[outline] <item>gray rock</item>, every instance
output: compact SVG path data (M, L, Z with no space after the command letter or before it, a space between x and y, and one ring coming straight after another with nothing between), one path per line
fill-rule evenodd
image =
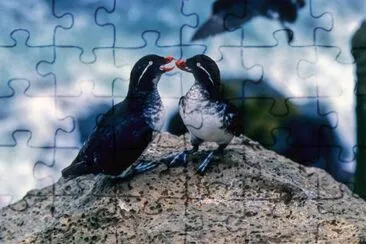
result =
M119 182L111 177L90 175L67 181L61 179L53 185L39 190L30 191L22 200L0 210L0 242L53 243L229 243L259 242L264 243L290 243L315 242L358 243L366 240L366 205L364 201L353 194L346 186L339 183L321 169L306 168L263 148L245 137L235 138L226 151L224 159L211 167L204 177L195 174L194 168L205 153L200 152L192 156L188 167L167 170L163 164L151 172L136 177L128 182ZM144 154L145 159L155 160L189 146L187 137L177 137L163 133ZM205 144L204 149L214 148L214 144Z

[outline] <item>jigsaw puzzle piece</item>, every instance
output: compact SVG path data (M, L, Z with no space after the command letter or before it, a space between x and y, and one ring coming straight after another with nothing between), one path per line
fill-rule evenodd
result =
M56 110L55 99L52 97L35 97L27 96L25 93L29 86L28 82L18 82L11 82L9 85L13 91L13 95L9 97L4 97L0 99L0 106L8 108L1 121L2 135L3 135L0 140L0 144L7 144L13 141L11 134L11 132L18 130L27 130L32 132L32 145L41 146L54 146L54 137L58 134L68 134L73 132L74 128L74 122L72 118L68 117L58 117ZM24 83L27 85L24 88Z
M94 51L98 58L92 62L87 64L80 61L79 56L81 53L79 49L74 47L61 48L57 47L55 50L55 56L49 61L42 61L38 66L39 72L44 76L54 76L57 84L56 96L81 96L82 94L80 83L84 81L91 81L94 83L93 94L100 96L125 95L127 92L128 82L130 70L126 67L119 68L114 65L114 54L113 49L99 49ZM115 87L111 87L114 83Z
M272 134L275 129L279 128L283 128L286 121L293 117L298 115L298 111L294 105L290 105L284 102L283 97L256 96L258 97L246 97L242 105L244 110L244 114L247 114L244 118L245 131L245 135L259 142L266 147L273 147L276 143L277 139L274 138Z
M326 168L327 165L331 165L330 169L337 166L333 163L340 153L327 150L332 145L342 145L341 141L338 136L339 131L334 130L338 125L338 117L336 112L322 109L319 108L319 98L315 97L285 97L279 92L274 89L263 81L256 83L247 81L245 88L245 99L243 102L243 108L246 115L244 119L246 135L260 142L265 146L300 163L310 165ZM325 158L326 164L322 163Z
M273 102L268 112L275 116L282 117L288 116L290 112L288 111L291 109L295 109L295 105L289 102L290 97L286 97L285 94L271 84L269 80L265 79L262 79L258 81L246 80L243 84L244 88L243 98L247 99L270 100Z
M316 38L317 33L329 33L333 30L334 24L334 20L333 13L328 11L325 9L318 10L316 5L315 7L316 2L324 2L326 1L321 1L307 0L305 6L298 13L298 17L295 23L289 24L290 29L294 31L294 40L290 45L296 46L317 45Z
M319 167L325 169L337 179L346 182L350 180L350 169L353 159L353 145L352 140L350 140L347 126L342 128L340 125L340 113L331 110L329 106L325 106L330 103L325 98L311 99L291 98L288 102L296 105L296 114L289 109L289 116L283 122L280 127L273 130L272 132L274 144L272 145L272 149L279 153L288 157L297 162L308 165ZM345 135L342 140L340 135Z
M30 32L26 30L15 30L10 35L14 42L14 45L10 46L0 46L0 56L2 60L7 60L3 64L0 69L2 76L0 80L0 96L6 96L9 92L9 82L12 80L29 80L29 86L26 91L26 93L34 96L52 96L55 86L54 80L47 77L43 77L37 72L36 67L39 62L44 59L48 59L52 58L53 53L53 49L51 46L39 47L29 45Z
M356 164L355 146L350 145L345 143L339 143L339 145L325 146L323 148L324 151L329 151L330 157L326 158L327 162L326 165L330 165L330 169L326 169L333 177L334 179L347 185L351 187L353 182ZM333 133L338 136L339 132L337 130ZM342 141L339 138L338 141Z
M34 165L38 160L45 164L50 165L54 165L54 149L49 147L38 147L31 144L32 135L31 131L19 130L12 133L12 142L4 143L0 143L0 165L1 169L0 174L1 175L0 179L1 187L0 191L2 195L12 195L14 199L18 199L23 196L28 192L30 188L43 187L53 183L50 179L46 179L39 175L38 176L34 174Z
M25 2L13 1L12 2L6 1L2 1L0 4L0 30L1 28L0 43L1 46L11 46L15 44L14 40L11 36L13 32L21 30L29 32L29 45L34 46L50 46L54 44L53 38L54 38L53 34L55 27L60 27L67 28L71 26L72 22L72 16L68 14L60 16L55 15L54 10L54 0L39 1L37 0L30 0ZM29 58L28 54L23 56Z
M351 50L350 33L354 33L357 29L360 23L364 18L364 14L366 10L366 1L362 0L349 2L339 1L332 2L322 1L317 1L311 0L312 8L312 14L315 16L320 16L325 13L332 15L333 24L330 31L316 31L315 34L316 45L323 46L333 46L339 48L339 56L337 57L337 61L344 63L350 64L354 62L353 58L349 50Z
M143 40L143 45L138 47L116 47L116 65L119 66L128 65L132 66L139 58L145 55L153 53L157 54L160 56L166 56L170 55L177 59L183 58L187 58L197 54L203 53L205 50L205 46L197 45L185 45L187 46L172 45L170 46L161 44L161 39L162 37L160 32L153 30L143 31L140 38Z
M184 45L200 45L206 47L203 53L214 59L218 64L222 61L221 66L225 66L225 68L220 67L224 78L227 74L234 75L238 74L237 64L241 64L242 54L239 48L242 47L244 38L246 38L243 28L239 28L231 29L218 35L210 36L209 38L196 40L192 43L192 38L197 30L209 17L214 1L207 1L198 3L194 1L185 1L182 10L182 15L195 16L197 23L194 25L185 25L182 29L182 38ZM230 59L224 59L223 54L226 50L233 50L230 54L232 56L225 56ZM189 57L194 55L183 55ZM249 67L244 67L245 69L249 69ZM240 57L236 58L239 53Z
M183 48L186 47L200 46L204 48L203 53L209 56L215 60L219 60L220 56L217 51L222 46L238 46L241 44L242 34L242 29L233 30L228 33L223 34L226 38L215 36L205 40L199 40L192 43L192 37L199 26L210 13L211 5L214 1L213 0L202 2L198 2L190 0L186 1L182 1L181 15L185 17L194 17L194 24L186 24L182 25L181 30L181 41ZM182 56L185 58L191 57L199 53L188 52L185 49Z
M262 64L256 64L246 65L246 60L245 49L238 46L220 46L216 51L217 55L216 60L219 67L224 81L229 80L237 80L250 79L254 81L259 81L263 78L263 74L264 70Z
M319 110L318 113L322 115L330 115L334 118L335 124L332 126L326 126L322 127L319 136L324 138L333 135L334 142L330 144L324 145L324 150L329 150L332 157L327 160L333 162L332 167L326 170L329 172L338 180L345 183L352 181L352 176L354 172L355 164L354 145L356 145L356 141L355 134L350 132L356 130L354 108L353 102L347 96L342 94L341 96L337 97L319 98L318 103Z
M83 188L88 188L82 186L84 182L81 182L81 184L77 184L78 188L76 189L71 189L67 184L64 188L68 189L70 191L64 191L64 189L59 189L59 185L54 183L60 179L62 169L70 165L70 164L75 158L80 150L80 146L74 146L73 144L81 145L76 143L68 143L63 140L63 137L56 134L55 137L55 147L43 147L49 149L53 149L53 160L51 164L42 160L39 160L34 163L33 170L34 177L44 185L51 185L56 184L46 193L49 195L77 195L85 189ZM74 138L78 138L75 135ZM48 182L47 184L42 182ZM91 183L89 182L89 188Z
M75 85L80 85L80 89L81 91L80 96L59 96L56 98L56 108L59 117L63 117L70 116L75 120L81 142L84 142L90 134L97 123L99 119L105 113L112 107L114 98L111 96L98 96L94 94L95 84L91 81L81 81ZM60 144L57 146L70 146L70 141L60 139ZM124 91L127 89L125 87ZM64 141L64 144L61 143Z
M316 96L316 84L308 81L298 75L298 66L301 61L314 59L316 54L314 47L309 46L301 47L295 47L287 45L286 40L286 36L284 31L278 31L274 33L274 37L277 41L277 45L265 47L253 46L254 47L246 46L243 49L243 62L245 67L253 67L258 66L262 68L263 78L269 80L271 85L278 90L281 90L286 97L296 96L297 97ZM269 57L273 57L273 62L268 62Z
M109 9L105 8L101 8L97 11L96 16L97 23L101 25L112 25L115 32L115 46L118 47L133 48L144 47L145 42L139 37L148 30L158 32L161 36L160 45L171 46L178 46L182 43L181 36L181 28L186 24L195 22L191 16L187 16L181 15L181 11L186 2L177 0L167 2L162 0L156 1L135 1L130 0L126 1L115 1L114 7ZM158 9L155 7L160 6Z
M346 182L350 180L354 165L353 148L356 142L354 133L350 133L350 131L355 131L355 122L353 98L354 96L354 86L352 84L354 80L354 70L353 65L339 62L338 58L340 54L340 49L336 47L319 47L316 47L316 59L312 60L303 60L299 65L299 76L304 78L309 81L315 82L317 87L318 109L319 115L327 115L331 113L337 115L337 123L336 127L326 127L322 128L323 135L318 134L320 137L333 134L343 135L342 140L337 139L333 145L325 145L322 150L327 150L331 151L330 155L338 157L331 159L326 159L326 161L334 161L332 168L326 169L337 179Z
M72 17L72 25L67 27L59 27L55 29L55 45L59 47L73 47L79 49L80 53L80 61L88 63L93 62L97 59L96 50L102 48L112 48L114 45L114 34L112 26L106 25L100 25L96 20L96 14L99 9L105 8L110 9L114 4L113 0L103 1L103 3L98 2L82 1L76 2L72 0L55 0L54 7L55 15L60 16L68 15Z
M353 91L354 87L349 83L352 83L354 79L354 71L353 65L347 64L339 63L337 59L340 54L339 48L335 47L313 47L316 53L315 57L310 59L304 57L298 64L298 70L299 76L306 80L306 82L315 83L318 88L318 92L320 97L326 97L333 96L337 97L341 95L346 95L346 101L351 101L351 96L353 95Z
M200 43L206 43L210 46L221 39L225 39L226 44L230 45L234 44L234 38L236 45L240 43L242 33L242 29L240 25L234 28L228 27L230 26L226 24L234 19L239 19L248 13L247 9L238 9L240 13L236 15L232 14L229 14L225 16L219 15L220 17L216 18L217 23L209 20L212 14L213 9L216 1L212 0L207 1L203 2L198 2L190 0L184 2L181 14L187 16L194 16L197 22L193 25L187 25L183 27L188 27L183 36L183 40L185 40L188 42L196 41ZM197 35L198 28L200 33ZM223 21L221 22L221 16Z

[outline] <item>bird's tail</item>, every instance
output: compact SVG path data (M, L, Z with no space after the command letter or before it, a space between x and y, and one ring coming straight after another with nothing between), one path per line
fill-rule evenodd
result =
M79 176L89 174L94 172L93 168L87 165L85 162L81 161L81 162L72 163L71 165L67 167L62 170L62 177L69 180L73 179Z

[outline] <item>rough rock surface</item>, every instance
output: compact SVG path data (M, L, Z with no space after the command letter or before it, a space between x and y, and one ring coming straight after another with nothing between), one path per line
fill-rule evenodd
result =
M204 151L191 156L188 168L176 168L167 170L164 164L150 172L136 177L125 183L109 177L89 175L65 182L62 178L53 185L43 189L30 191L22 200L0 210L0 242L51 243L223 243L243 243L247 242L262 243L292 243L307 242L356 243L365 241L366 233L366 205L364 201L353 195L347 187L337 182L322 170L304 167L274 153L245 138L236 138L226 150L224 159L212 166L204 177L194 174L194 167L204 155ZM163 133L144 154L144 158L156 160L173 152L184 149L188 137L176 137ZM213 144L207 144L202 149L212 148Z

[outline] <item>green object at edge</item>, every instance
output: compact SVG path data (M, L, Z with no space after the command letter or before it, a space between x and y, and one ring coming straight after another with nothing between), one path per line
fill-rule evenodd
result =
M355 175L354 188L354 192L364 199L366 199L366 22L363 22L361 26L354 35L352 39L352 53L355 59L356 63L357 84L356 95L357 136L357 162Z

